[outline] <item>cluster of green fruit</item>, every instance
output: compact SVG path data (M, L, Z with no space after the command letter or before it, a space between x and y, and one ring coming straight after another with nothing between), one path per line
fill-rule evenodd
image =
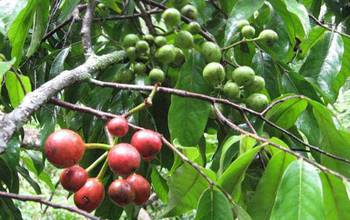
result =
M112 147L102 148L108 150L107 159L109 167L115 175L120 177L112 182L108 188L108 195L112 202L119 206L124 206L133 203L137 205L142 205L148 200L151 190L151 186L147 179L135 172L140 166L142 157L146 162L151 160L160 152L162 145L161 135L151 130L144 129L136 131L132 136L130 143L121 143L117 144ZM77 207L88 212L95 210L100 205L104 198L105 192L105 188L102 182L103 175L89 179L88 172L95 167L97 163L93 163L90 167L86 169L78 165L79 160L84 156L85 150L90 148L95 149L98 145L90 147L95 144L86 144L78 134L73 131L66 129L61 129L49 135L45 143L44 151L48 161L58 168L65 168L60 175L60 182L64 189L74 193L74 201ZM110 134L117 137L121 137L126 135L129 129L127 120L121 115L110 120L106 126Z

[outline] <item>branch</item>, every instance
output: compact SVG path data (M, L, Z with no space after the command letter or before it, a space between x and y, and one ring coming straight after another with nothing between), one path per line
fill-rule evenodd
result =
M30 201L39 203L44 204L48 206L52 207L56 209L64 209L71 212L76 213L85 217L92 220L97 220L101 219L89 213L79 209L75 207L58 204L45 200L40 196L22 195L0 191L0 197L3 197L18 200L26 202L26 201Z
M89 0L85 15L82 21L82 27L81 31L83 47L84 47L85 55L86 58L92 55L93 54L91 38L91 26L93 18L93 16L95 8L95 0Z
M313 20L314 20L317 25L322 27L332 32L338 33L339 34L345 37L350 38L350 35L347 34L333 29L324 24L320 21L314 16L310 14L309 13L309 17Z
M17 128L20 128L26 122L27 122L32 113L38 109L52 97L60 91L76 82L78 82L90 78L93 73L110 65L124 59L125 55L125 51L117 51L106 55L98 56L93 55L87 59L85 63L71 70L67 70L62 72L54 78L48 81L32 92L27 94L23 99L20 105L11 112L0 116L0 154L4 151L7 143Z
M156 31L153 25L152 20L150 15L148 14L147 13L143 6L140 2L140 0L136 0L135 3L140 11L141 12L141 16L145 22L146 25L148 29L151 34L156 34Z

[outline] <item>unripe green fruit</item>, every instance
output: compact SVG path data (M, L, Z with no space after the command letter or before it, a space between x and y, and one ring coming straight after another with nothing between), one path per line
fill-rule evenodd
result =
M165 74L161 69L155 68L151 70L149 74L149 79L150 77L151 82L155 83L159 82L163 82L165 79Z
M136 63L135 62L134 68L134 72L137 74L141 74L145 73L146 67L147 66L143 63L138 63L140 62Z
M147 34L143 36L144 41L145 40L150 44L154 42L154 38L153 35L149 34Z
M136 48L134 47L130 47L126 49L126 53L128 58L129 58L130 61L134 61L135 60L137 56L136 55Z
M201 27L199 23L194 21L193 21L188 24L188 28L189 32L193 34L197 34L200 33L201 29Z
M229 81L224 85L223 91L225 96L230 99L238 99L240 96L240 89L238 85L235 82Z
M197 19L198 15L198 13L197 9L193 6L188 4L189 5L185 5L181 10L181 14L188 18L192 19L193 20Z
M164 21L167 26L172 27L178 25L181 21L181 15L179 11L177 9L173 8L168 8L162 13L162 17Z
M247 98L245 102L248 108L250 108L256 111L261 111L266 108L269 102L267 97L263 94L257 93L253 93Z
M277 41L279 37L278 38L278 34L274 31L269 29L265 29L267 30L263 30L259 35L258 38L263 42L268 43L266 44L271 45Z
M158 49L155 55L156 59L161 63L165 64L169 64L173 62L175 58L175 47L172 45L165 45Z
M207 64L203 70L203 77L210 85L215 86L216 86L222 83L222 82L225 78L225 70L223 66L219 63L215 62L210 62L212 63Z
M123 46L126 48L133 46L136 46L134 45L138 42L136 41L139 41L139 37L135 34L129 34L125 36L123 40Z
M249 39L254 37L255 35L255 28L249 25L245 25L242 29L241 32L244 37Z
M161 36L157 36L154 40L157 47L161 47L167 44L167 41L165 37Z
M238 30L241 30L244 26L249 25L249 22L246 20L239 20L236 25Z
M183 65L185 61L185 56L182 51L181 49L177 48L175 48L175 57L174 61L169 65L174 68L175 68L179 67Z
M236 68L232 73L232 77L231 75L232 80L238 84L238 85L242 86L246 86L253 82L255 74L254 70L251 68L247 66L243 66Z
M253 79L252 83L245 87L244 88L245 93L248 94L254 93L262 91L265 87L265 81L263 77L259 76L254 76L254 81Z
M189 49L193 47L193 43L194 43L193 37L191 33L187 31L180 31L177 35L175 41L175 45L178 47L185 49Z
M117 73L114 77L114 81L120 83L129 83L133 78L133 73L130 69L127 69L123 70Z
M136 44L136 52L139 54L147 53L149 49L149 45L146 41L142 40L139 40Z
M211 62L218 62L221 60L222 56L220 47L216 44L208 41L208 42L203 43L201 47L201 51L205 59L208 63Z

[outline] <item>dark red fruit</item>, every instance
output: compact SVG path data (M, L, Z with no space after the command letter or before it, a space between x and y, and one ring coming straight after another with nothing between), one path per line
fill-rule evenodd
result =
M84 185L84 186L79 189L74 195L74 202L76 206L80 209L90 212L96 209L101 203L104 198L104 187L102 183L96 178L89 178Z
M145 130L147 129L143 130L140 130L133 134L132 138L131 139L131 145L135 147L139 152L143 158L147 158L149 159L159 152L160 151L162 146L162 142L161 138L159 134L151 130Z
M76 164L82 157L85 151L84 143L81 137L76 133L70 130L66 129L62 129L50 134L45 143L45 147L44 151L47 158L51 163L57 167L61 168L65 168L70 167Z
M86 170L78 165L74 165L74 166L67 168L63 170L60 176L60 182L64 189L69 190L67 191L75 192L81 188L84 185L88 178L88 174L87 174Z
M116 145L112 148L108 154L108 162L109 166L114 173L118 175L125 176L127 176L134 172L137 168L139 168L141 160L141 157L139 153L132 145L125 143L121 143Z
M128 130L128 121L123 117L121 115L110 120L107 124L107 128L110 133L115 136L120 137L121 137L127 134Z
M134 203L138 205L142 205L143 204L148 200L150 195L151 189L149 182L143 176L136 174L131 174L126 180L131 186L134 190L135 192L135 196Z
M129 204L134 201L135 197L135 193L134 190L128 182L124 179L116 179L118 180L114 180L109 187L108 193L111 200L117 205L122 207Z

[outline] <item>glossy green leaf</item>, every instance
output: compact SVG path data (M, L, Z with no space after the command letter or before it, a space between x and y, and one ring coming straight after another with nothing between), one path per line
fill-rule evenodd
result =
M234 145L236 143L241 140L242 136L231 136L225 141L222 147L220 160L219 165L219 169L218 173L220 174L224 173L223 172L232 160L232 157L228 157L228 155L227 154ZM238 152L238 149L235 151Z
M0 9L1 7L0 16L0 33L4 35L6 35L7 32L9 28L13 21L21 10L26 6L27 0L2 0L4 1L0 1Z
M223 10L227 13L225 14L229 14L232 10L232 9L237 1L238 0L218 0L219 4L220 3L222 10Z
M52 79L54 77L64 70L64 64L67 57L71 49L71 47L67 47L59 52L55 58L51 66L49 74Z
M30 92L31 91L31 87L30 80L27 76L21 75L16 76L16 74L12 72L7 72L6 75L6 81L5 81L11 104L14 108L18 106L23 98L26 92ZM24 87L25 91L22 91Z
M317 170L312 166L301 160L296 160L289 165L283 176L277 192L275 203L272 210L270 220L277 220L283 219L287 220L294 220L315 219L319 220L324 219L322 189L322 184Z
M32 187L37 194L41 194L41 189L39 185L30 175L28 171L24 168L20 166L18 166L17 169L18 171L21 175Z
M0 79L2 79L3 75L8 71L10 70L12 66L15 62L15 59L13 59L9 61L0 61Z
M342 38L344 45L344 52L342 60L341 69L338 75L337 74L336 82L333 83L335 91L339 91L339 90L344 84L350 75L350 38L344 37L342 37Z
M313 46L320 40L322 39L326 31L327 30L323 28L318 26L316 26L311 29L309 34L307 38L303 41L302 41L300 45L301 50L302 54L301 52L302 57L305 57Z
M205 191L204 191L199 200L198 205L197 211L196 215L195 220L232 220L233 218L231 206L229 201L222 192L216 189L215 189L210 188Z
M115 11L117 13L121 13L122 11L117 4L115 0L100 0L100 2L101 2L107 6L108 7Z
M169 189L167 184L166 181L157 170L156 168L152 169L151 177L151 181L152 187L155 192L159 198L159 199L165 203L167 203L168 199L168 197L167 197Z
M69 18L71 15L76 6L79 4L80 0L64 0L61 5L60 8L61 12L58 19L61 23L62 22Z

